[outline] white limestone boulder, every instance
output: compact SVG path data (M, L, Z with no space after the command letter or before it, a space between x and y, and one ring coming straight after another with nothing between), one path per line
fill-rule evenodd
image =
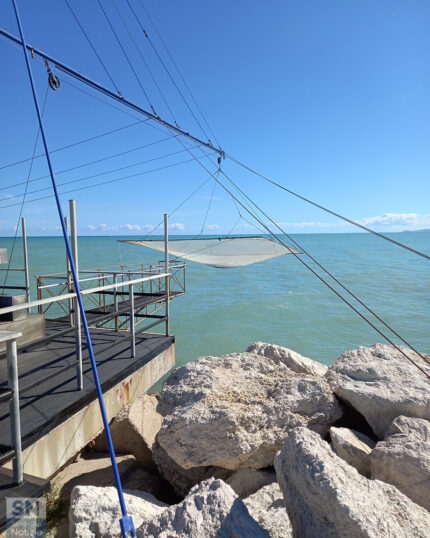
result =
M371 477L394 485L416 503L430 511L430 422L424 419L413 418L401 416L395 419L387 430L383 441L378 442L370 457Z
M274 482L261 488L253 494L244 499L244 503L248 509L249 513L257 522L260 526L268 532L271 538L292 538L293 534L291 524L287 513L285 507L283 496L278 483Z
M288 433L285 443L275 459L275 466L279 484L285 499L285 504L296 536L303 538L333 538L343 536L350 538L384 538L391 536L398 538L425 538L430 528L430 514L422 507L414 503L395 487L377 480L370 480L364 477L332 451L329 445L317 434L307 428L299 427Z
M284 347L268 343L259 342L255 342L248 347L246 351L252 353L254 353L265 356L273 361L277 364L282 363L296 373L300 373L323 376L327 373L328 367L312 359L303 356L296 352Z
M356 468L359 473L367 477L370 477L370 460L369 456L376 444L377 443L364 434L349 428L342 428L330 427L330 436L335 453L349 464Z
M325 435L330 427L342 414L340 405L324 378L302 374L296 374L282 363L277 364L260 355L248 353L242 353L216 357L203 357L174 371L164 385L158 408L165 417L157 438L153 456L159 468L166 477L166 454L184 470L192 470L199 467L213 466L234 471L240 468L260 469L272 465L275 454L282 444L286 434L293 427L304 425Z
M136 459L144 468L151 469L156 467L152 459L152 448L154 443L155 437L161 426L163 418L157 411L158 399L154 396L146 394L133 400L130 404L123 408L113 420L110 426L110 429L116 453L122 453L134 455ZM106 438L104 431L95 439L94 447L96 451L106 452L108 450Z
M118 494L115 487L76 486L72 491L69 515L69 538L120 537L121 533L119 521L121 517L121 512L118 499ZM125 501L129 515L133 517L135 528L139 527L145 519L151 519L169 506L159 501L152 495L143 491L132 491L125 492Z
M430 379L407 359L393 346L382 344L377 344L370 347L362 347L346 352L339 357L329 369L326 378L334 392L363 415L379 439L382 439L388 426L397 416L402 415L430 419ZM406 348L401 349L415 360L430 376L430 367L414 352Z
M220 480L211 479L196 486L182 502L172 506L164 505L145 492L129 492L125 497L128 513L132 516L138 537L143 538L157 538L163 536L171 538L200 538L231 537L268 538L269 534L250 516L246 507L229 486ZM73 490L69 515L69 538L116 538L121 536L119 521L121 517L117 494L114 488L78 487Z

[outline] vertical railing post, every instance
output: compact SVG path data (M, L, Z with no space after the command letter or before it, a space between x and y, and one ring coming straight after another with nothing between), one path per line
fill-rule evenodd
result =
M23 249L24 268L25 276L26 298L26 302L30 302L31 298L30 297L30 280L29 275L28 256L27 241L26 228L26 224L25 219L26 218L22 217L21 222L22 227ZM27 313L31 313L31 309L29 308Z
M130 314L130 324L131 346L131 357L135 358L135 331L134 308L134 294L133 285L129 285L129 292Z
M77 390L83 390L83 378L82 355L82 345L81 322L81 317L77 296L73 301L73 306L76 331L75 338L77 365ZM77 234L76 211L75 200L69 200L70 222L71 227L72 251L73 259L77 276L79 280L79 266L78 253Z
M165 273L169 273L169 261L168 238L168 214L164 214L164 242L165 264ZM166 336L169 336L169 314L170 304L169 306L170 298L170 283L169 276L166 276L165 279L166 306L165 305L166 321Z
M15 484L21 484L23 481L23 469L22 458L21 437L20 418L19 395L18 370L17 359L17 347L16 338L20 337L23 333L11 333L11 339L6 340L7 356L8 382L9 389L12 393L12 397L10 401L10 414L11 434L12 444L15 451L15 457L13 460L13 479Z
M118 300L117 289L115 286L114 291L114 309L116 313L118 310ZM115 316L114 320L115 322L115 331L118 331L119 325L119 321L118 316ZM118 277L117 273L114 273L113 278L114 285L115 284L117 284L118 278Z

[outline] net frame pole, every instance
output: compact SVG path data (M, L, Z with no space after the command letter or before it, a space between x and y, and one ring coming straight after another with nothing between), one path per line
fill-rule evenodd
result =
M166 303L166 336L169 336L169 329L170 299L170 281L169 274L170 270L169 265L168 227L168 215L166 212L164 215L164 243L165 265L165 271L167 275L165 279Z
M23 247L24 272L25 274L26 302L31 302L30 291L29 265L28 262L28 250L27 239L26 226L26 222L24 217L22 217L21 222L22 231ZM28 310L28 314L32 313L30 307Z
M81 319L77 297L73 301L73 308L75 316L75 325L77 328L75 335L75 342L77 365L77 386L78 390L83 390L83 377L82 354L82 342ZM77 231L76 208L75 200L69 200L70 226L71 231L72 251L76 272L79 279L79 263L78 252Z

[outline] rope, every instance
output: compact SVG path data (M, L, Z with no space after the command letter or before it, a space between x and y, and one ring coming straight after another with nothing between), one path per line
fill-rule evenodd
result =
M157 115L153 106L152 105L147 93L144 88L125 50L105 10L102 5L101 1L97 0L98 3L105 17L108 24L112 31L126 59L128 64L132 71L137 81L153 112L156 117Z
M121 167L79 178L72 180L66 181L62 183L58 183L58 187L70 184L76 183L115 172L130 168L151 162L172 156L178 154L186 152L188 150L178 150L178 151L167 154L157 157L135 163ZM42 192L50 189L50 187L43 187L43 188L32 190L34 191L28 191L28 194L32 194ZM13 199L18 198L25 195L20 194L19 195L9 196L8 199ZM10 207L10 204L5 206L0 206L0 208Z
M423 355L416 350L377 314L344 285L329 271L319 262L291 236L288 234L275 222L260 208L255 203L250 200L264 216L270 220L277 228L318 266L327 274L353 298L371 314L405 344L416 352L422 359L430 364L430 361ZM221 173L241 192L249 199L249 197L223 172Z
M396 245L422 257L426 259L430 260L430 256L424 253L414 249L404 244L387 237L387 236L358 223L315 202L314 202L274 181L264 176L236 159L230 155L225 155L234 162L264 180L272 184L294 196L326 212L351 224L377 236Z
M135 151L149 147L168 140L178 135L171 135L171 136L134 148L118 153L114 154L92 161L88 162L66 169L56 172L56 176L57 175L71 171L94 164L111 159L116 157L125 155ZM27 182L21 182L15 184L4 187L0 187L0 191L4 190L8 190L15 187L25 184ZM29 180L29 183L35 182L44 179L49 178L49 175L45 175Z
M291 254L310 271L346 304L359 316L379 334L394 347L408 360L422 372L426 377L430 379L430 374L427 372L412 359L405 352L380 330L353 305L334 288L308 264L302 259L281 239L264 224L258 217L236 198L232 192L212 173L207 168L190 150L189 152L197 163L207 172L211 173L213 177L222 188L231 196L255 219L263 226L272 237L290 251ZM286 235L284 231L269 217L264 212L261 208L247 196L247 197L260 212L268 218L279 229ZM427 359L422 356L418 351L411 346L409 346L411 350L415 352L419 356L427 363ZM181 143L181 139L177 141Z
M32 158L28 172L27 176L27 180L20 209L15 230L13 241L7 267L6 273L3 284L3 289L5 288L10 270L12 260L16 243L19 226L22 215L26 197L28 185L32 170L34 161L35 154L37 147L39 139L40 131L40 126L38 128L34 145ZM45 95L41 114L44 115L49 91L49 87L48 85Z
M150 170L127 176L121 178L117 178L87 186L69 190L60 192L62 194L66 194L79 191L106 185L112 183L121 181L132 178L139 177L146 174L163 170L184 164L192 161L195 159L192 158L168 165L167 165ZM49 195L26 201L27 204L45 199L52 198L53 195ZM3 208L15 206L20 205L20 202L6 206L1 206L0 209Z
M111 0L120 19L135 47L146 68L152 79L156 87L162 98L170 113L176 126L179 127L174 114L158 84L142 53L133 36L127 24L121 14L116 4L115 0Z
M78 25L82 32L92 49L99 61L108 77L115 88L118 94L121 95L121 93L110 74L107 68L94 46L89 37L85 31L78 18L69 3L68 0L64 0L71 13Z
M200 235L202 235L210 209L214 194L216 186L216 182L214 180L212 192L210 197L209 201L205 215L200 232ZM216 173L219 174L219 171Z
M143 33L147 39L160 62L182 99L192 116L207 139L209 140L209 138L203 127L189 105L183 94L173 78L171 74L150 38L148 34L142 25L139 18L128 0L126 1L132 12ZM220 145L206 119L203 113L181 73L177 65L167 47L158 30L146 9L142 1L140 0L140 3L146 15L150 21L177 71L196 106L219 148Z
M51 154L61 151L104 137L119 131L124 130L136 125L144 123L151 120L147 119L145 120L140 120L113 130L105 132L83 140L78 141L51 151ZM0 170L4 169L24 163L33 160L33 156L25 159L11 163L6 165L0 166ZM34 157L34 159L44 157L44 154L39 154Z

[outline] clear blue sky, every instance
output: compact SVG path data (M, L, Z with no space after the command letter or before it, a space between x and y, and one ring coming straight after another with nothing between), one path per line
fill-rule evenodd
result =
M242 1L209 3L200 1L146 0L145 5L174 56L223 149L258 170L306 196L382 231L430 228L430 3L426 0L298 1L274 0L270 2ZM77 199L80 234L143 234L184 199L206 176L196 163L188 163L100 187L61 195L65 209L70 196ZM114 88L62 0L30 2L18 0L27 41L108 87ZM134 122L138 117L125 108L115 109L73 88L66 81L97 95L66 76L59 92L49 91L45 115L49 143L52 150ZM0 166L31 156L38 128L21 50L0 39L0 59L2 67L1 101ZM328 215L274 188L225 160L224 169L289 232L339 232L352 230ZM149 107L95 0L69 0L124 96ZM189 158L185 152L148 163L135 164L183 149L174 141L169 141L58 175L59 184L127 166L131 167L60 187L62 191L130 175ZM162 139L166 134L145 125L138 125L52 155L57 172ZM203 135L167 77L124 0L115 1L181 127L199 136ZM168 120L172 119L110 0L102 1L157 112ZM170 218L178 233L196 233L201 229L213 186L211 181ZM58 220L52 198L26 204L24 211L31 235L57 235ZM227 195L217 187L206 222L208 233L227 233L237 218L237 212ZM0 170L0 187L7 187L26 180L29 162ZM181 84L138 0L130 0L147 31L177 81ZM21 207L0 207L0 235L11 235ZM11 2L6 0L0 4L1 27L17 35ZM20 202L24 186L0 190L0 206ZM32 62L41 103L46 95L46 74L43 64ZM50 194L47 178L29 183L29 190L48 189L28 196L28 200ZM47 174L43 159L35 160L31 179ZM253 231L242 221L236 231L243 233Z

